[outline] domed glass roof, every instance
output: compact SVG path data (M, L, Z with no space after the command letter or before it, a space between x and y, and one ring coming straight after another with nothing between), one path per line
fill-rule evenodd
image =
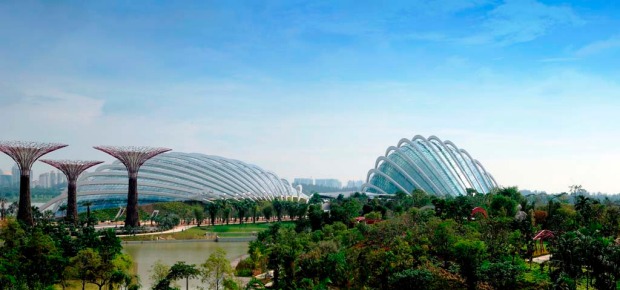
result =
M390 146L386 151L385 155L378 158L375 164L375 168L369 171L366 182L363 186L363 191L380 194L393 194L399 191L410 193L415 190L419 189L431 194L440 195L463 195L467 193L467 189L473 189L480 193L487 193L492 189L498 186L492 175L487 172L480 162L472 158L468 152L459 148L450 141L443 141L433 135L427 139L418 135L411 139L402 138L396 146Z
M145 162L140 169L138 177L139 204L146 204L156 202L189 200L206 201L230 198L237 199L248 198L256 200L271 200L277 198L285 199L291 197L308 198L290 185L288 181L281 179L274 173L244 162L217 156L192 153L169 152L159 155ZM93 172L83 174L78 181L78 204L88 201L92 202L91 209L111 208L126 205L128 186L128 177L126 168L122 163L116 161L111 164L105 164L100 166ZM66 192L43 206L44 210L58 207L66 202Z

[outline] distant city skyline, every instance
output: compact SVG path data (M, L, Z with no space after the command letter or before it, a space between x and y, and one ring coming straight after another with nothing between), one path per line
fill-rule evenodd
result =
M261 166L292 182L295 177L325 177L343 181L363 179L388 146L419 134L453 141L477 158L501 185L551 192L568 191L570 185L579 184L591 192L620 193L620 184L615 181L620 164L620 82L620 7L611 1L546 1L526 0L436 1L417 0L387 2L226 2L196 1L145 3L140 2L12 1L0 3L0 103L1 139L69 143L69 147L48 154L50 159L114 160L91 147L98 145L163 146L178 152L194 152L233 158ZM0 169L10 169L14 163L7 155L0 155ZM52 168L37 161L34 171L49 172Z
M38 186L44 188L49 188L54 187L61 184L66 183L66 178L63 173L57 170L49 170L46 172L39 174L33 170L31 173L32 177L31 182L32 186ZM0 167L0 186L19 186L19 168L15 165L9 170L4 170Z

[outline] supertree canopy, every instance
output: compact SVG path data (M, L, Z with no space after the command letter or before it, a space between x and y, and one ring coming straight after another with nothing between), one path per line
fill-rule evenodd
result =
M91 167L98 164L103 163L103 161L92 161L70 160L40 160L58 169L64 173L68 182L66 220L74 223L78 221L77 208L77 179L82 172Z
M32 216L30 192L30 174L32 166L37 159L48 153L67 146L66 144L52 143L46 143L19 141L4 141L0 143L0 150L11 157L17 164L20 170L20 192L19 205L17 219L29 225L33 225L33 220Z
M149 159L157 155L172 150L167 148L151 147L118 146L96 146L93 148L104 152L116 158L125 165L129 175L128 194L125 224L126 227L134 227L139 226L138 201L137 179L139 168Z

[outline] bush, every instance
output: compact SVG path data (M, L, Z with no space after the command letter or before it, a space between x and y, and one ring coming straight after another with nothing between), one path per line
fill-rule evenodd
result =
M408 269L394 274L389 277L389 283L390 289L410 289L414 285L416 285L417 289L429 289L433 281L433 274L429 271L425 269Z
M158 216L154 218L154 220L158 225L161 230L166 230L174 228L174 227L180 223L180 219L177 215L173 214L168 214L164 215L158 215Z
M495 289L513 289L517 288L517 284L523 279L523 275L526 267L523 261L518 258L515 262L509 261L498 262L494 263L488 262L484 262L480 268L480 271L484 279L490 283Z
M239 269L237 270L236 271L236 276L243 277L252 277L252 270L246 269Z
M248 258L241 260L237 265L235 269L236 273L237 276L244 277L251 277L254 269L253 268L254 262L251 257L248 257Z

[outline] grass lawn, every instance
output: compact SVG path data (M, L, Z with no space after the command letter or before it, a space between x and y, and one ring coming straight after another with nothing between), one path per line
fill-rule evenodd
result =
M245 223L243 224L217 225L213 226L201 226L200 229L203 229L209 232L220 233L228 233L232 232L239 233L249 233L260 232L265 230L269 228L272 223L255 223L257 224L249 223ZM287 220L286 222L281 222L282 226L292 225L295 223Z

